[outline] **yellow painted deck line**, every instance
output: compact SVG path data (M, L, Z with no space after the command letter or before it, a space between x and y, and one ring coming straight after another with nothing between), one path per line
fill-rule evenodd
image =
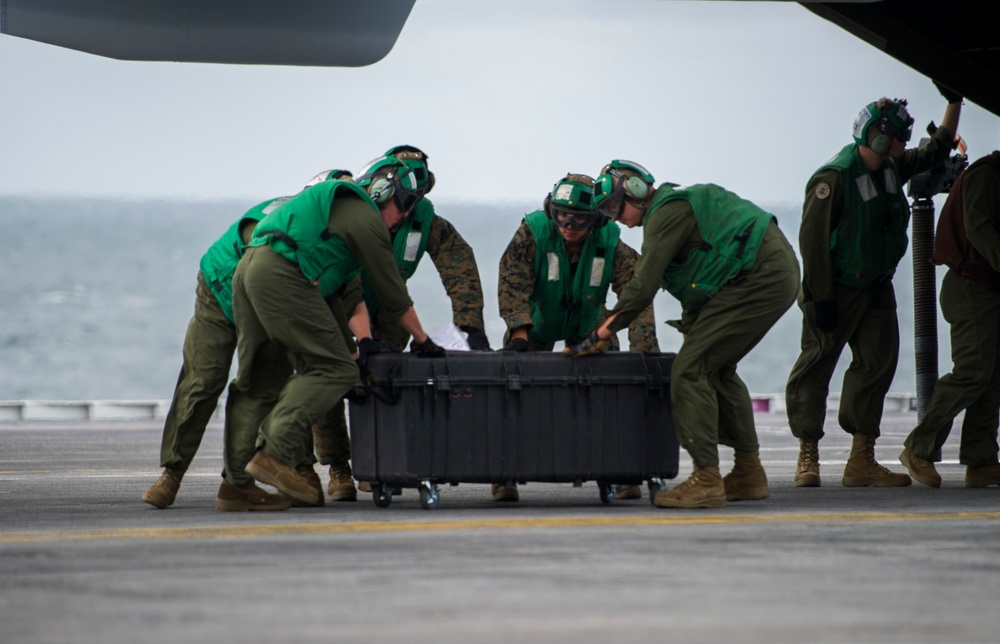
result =
M705 514L695 511L684 515L617 517L567 517L389 522L374 521L341 523L314 523L300 524L139 528L0 532L0 544L77 541L176 539L206 540L211 539L238 539L283 536L376 532L382 533L475 530L586 528L601 527L714 525L818 523L937 521L1000 520L1000 511L931 513L908 512L749 514Z

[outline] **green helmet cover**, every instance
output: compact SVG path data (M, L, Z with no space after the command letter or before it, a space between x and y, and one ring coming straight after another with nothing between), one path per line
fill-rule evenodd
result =
M429 170L428 161L428 155L418 148L410 145L399 145L389 149L384 155L392 156L404 162L410 169L416 178L418 191L423 196L430 192L435 182L434 174Z
M569 174L555 184L550 194L550 205L564 210L587 213L592 212L594 208L594 181L590 176L579 174Z
M854 122L852 130L854 141L860 145L869 145L869 132L872 127L878 124L885 134L898 138L903 141L909 140L914 120L908 113L906 100L884 98L867 105L860 111Z
M594 204L596 208L613 196L616 197L607 202L606 207L615 210L616 214L620 212L625 200L644 202L652 192L653 185L655 180L651 173L642 166L632 161L615 159L605 166L595 181L594 190Z
M356 184L365 189L373 199L380 207L391 197L404 212L409 212L421 197L414 174L404 162L393 156L383 156L372 161L363 168L355 180Z

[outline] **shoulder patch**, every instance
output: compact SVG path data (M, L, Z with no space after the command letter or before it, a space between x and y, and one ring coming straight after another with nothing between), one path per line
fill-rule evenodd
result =
M821 200L825 199L830 196L831 192L830 185L824 182L820 182L815 189L815 194L816 198Z

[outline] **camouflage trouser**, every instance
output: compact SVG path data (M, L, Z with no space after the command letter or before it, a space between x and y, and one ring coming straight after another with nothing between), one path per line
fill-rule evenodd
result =
M322 421L312 425L312 435L317 459L322 464L342 468L348 465L351 455L351 446L348 429L345 400L341 399L337 401L335 405Z
M205 283L204 277L199 271L194 312L188 325L183 347L183 362L164 425L161 446L161 466L187 471L200 445L207 425L216 411L219 397L226 387L236 346L236 329L224 314L215 296Z

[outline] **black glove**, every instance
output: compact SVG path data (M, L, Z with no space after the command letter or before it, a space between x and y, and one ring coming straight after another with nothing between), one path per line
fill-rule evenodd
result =
M371 338L362 338L358 343L359 361L366 365L369 357L376 354L383 353L390 353L394 351L382 341Z
M596 353L607 351L611 344L609 340L601 339L596 332L585 340L578 344L564 348L563 353L565 358L576 358Z
M471 350L478 351L491 351L489 340L484 331L470 325L459 327L468 334L467 340Z
M836 301L814 301L814 319L816 327L820 330L827 333L832 332L836 329L838 322L838 313Z
M387 353L392 352L392 349L382 342L371 338L362 338L358 343L358 350L359 356L356 361L360 374L360 381L366 385L370 385L372 378L368 368L368 360L370 356L381 353Z
M963 98L961 95L936 81L933 81L935 86L941 94L947 101L950 104L962 102Z
M527 339L521 338L513 338L503 347L502 351L513 352L527 352L529 349L529 343Z
M410 351L417 354L421 357L443 357L445 354L445 350L432 341L429 335L428 335L425 341L419 344L416 340L411 341L410 347Z

